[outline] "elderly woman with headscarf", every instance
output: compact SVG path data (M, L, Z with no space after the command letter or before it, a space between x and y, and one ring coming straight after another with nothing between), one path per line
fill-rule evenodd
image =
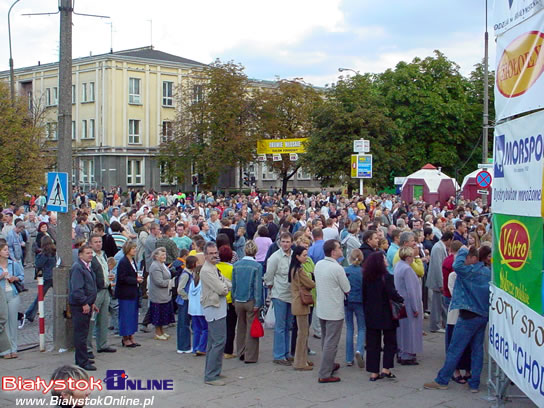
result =
M159 247L152 252L152 262L149 272L149 281L148 294L150 302L150 311L151 321L155 328L155 340L168 340L170 335L164 332L163 327L175 322L171 292L172 285L173 285L171 273L165 264L166 258L166 249L163 247Z
M397 330L397 340L399 361L401 365L416 365L420 364L416 360L416 354L423 352L423 340L422 336L423 330L423 309L421 288L418 277L410 265L414 261L413 249L408 247L402 247L399 251L400 261L395 265L394 272L394 278L395 286L400 296L404 297L404 302L407 314L407 318L399 320L399 330Z

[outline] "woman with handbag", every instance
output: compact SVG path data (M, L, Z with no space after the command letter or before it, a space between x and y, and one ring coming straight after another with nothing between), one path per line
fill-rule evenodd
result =
M397 377L389 370L394 367L394 356L397 350L396 330L399 325L398 320L394 320L391 305L391 301L402 303L404 300L395 289L393 276L388 273L386 268L387 262L384 255L381 251L372 253L366 259L363 265L363 305L367 334L366 338L367 358L366 366L370 376L370 381L376 381L383 378L395 379ZM380 365L382 345L383 338L383 367L380 373Z
M7 243L3 242L0 246L0 290L4 291L8 309L8 317L6 327L11 348L2 352L0 355L5 359L17 358L17 347L18 311L20 303L19 292L20 288L24 279L24 271L20 263L15 262L9 259L9 249Z
M309 362L307 357L308 353L308 347L307 343L309 331L309 325L308 316L310 312L310 306L314 303L311 291L315 286L315 282L307 275L301 266L306 262L308 255L308 250L302 246L297 246L293 251L289 269L289 281L291 284L291 293L292 297L291 306L292 313L296 318L298 330L294 361L293 366L295 370L307 371L313 369L313 363Z
M410 265L414 260L413 249L409 247L402 247L399 251L400 261L395 265L394 272L394 277L395 287L403 298L407 314L407 318L399 320L399 329L397 332L398 354L398 362L402 365L416 365L420 364L416 360L416 354L423 352L423 306L421 297L422 293L418 277Z

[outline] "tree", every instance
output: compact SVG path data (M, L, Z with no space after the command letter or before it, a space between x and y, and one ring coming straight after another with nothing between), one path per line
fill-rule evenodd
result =
M312 118L312 113L321 101L319 93L313 88L297 80L279 80L276 88L255 90L255 103L257 115L256 126L256 133L260 139L281 139L306 138L311 135L313 127ZM301 166L301 160L305 154L299 155L299 161L291 161L289 154L283 154L281 161L273 161L271 157L267 156L267 167L278 173L282 182L282 193L287 192L287 183L296 173Z
M28 100L18 97L14 107L11 102L9 88L5 83L0 83L0 146L2 146L2 153L0 157L0 201L21 201L25 193L33 194L39 192L44 180L44 169L49 165L46 157L42 154L43 128L38 125L28 107Z
M242 65L231 62L223 63L217 60L212 64L207 66L201 71L192 73L192 78L180 86L177 91L178 110L171 137L161 145L159 160L165 164L165 174L167 178L183 179L190 169L204 176L204 184L209 187L216 184L221 174L236 166L240 168L254 158L256 142L253 131L253 114L252 100L249 94L249 82Z
M384 96L392 118L399 130L402 143L401 148L404 152L404 176L429 162L442 167L445 172L454 173L460 162L466 158L479 139L481 132L475 132L474 124L479 121L470 105L469 91L470 82L460 74L458 65L448 59L439 51L435 51L434 56L423 59L415 58L411 63L399 62L394 70L390 69L379 75L377 85Z
M349 192L358 185L358 179L351 179L351 154L353 154L353 141L360 139L370 140L371 150L373 157L373 177L368 183L377 187L384 187L390 184L389 176L393 168L397 168L399 163L399 141L394 122L387 116L388 112L384 99L379 93L370 74L358 75L352 77L342 78L327 91L325 102L315 110L313 115L314 131L307 144L307 151L302 164L321 180L322 185L329 186L347 183Z

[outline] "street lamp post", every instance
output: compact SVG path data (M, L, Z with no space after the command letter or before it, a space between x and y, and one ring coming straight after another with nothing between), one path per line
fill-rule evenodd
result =
M483 130L482 153L482 163L487 164L488 160L488 129L489 119L488 106L489 102L488 87L488 47L487 14L487 0L486 0L485 9L485 23L484 46L484 81L483 88L484 86L483 98L484 96L483 105ZM484 194L482 196L482 202L484 206L488 204L488 195Z
M14 68L12 54L11 36L10 21L10 15L12 8L21 0L16 0L11 6L8 11L8 31L9 47L10 59L9 57L10 77L10 94L11 100L13 107L15 104L15 95L14 72Z

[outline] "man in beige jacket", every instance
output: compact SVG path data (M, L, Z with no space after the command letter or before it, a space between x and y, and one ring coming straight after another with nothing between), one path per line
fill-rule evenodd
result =
M206 361L204 378L206 384L213 385L226 385L220 378L222 368L223 356L223 352L226 340L226 323L227 305L226 296L231 288L231 282L227 279L223 277L216 266L219 261L219 256L218 249L215 243L210 242L205 245L204 252L205 262L200 271L200 278L202 287L201 298L201 303L204 315L208 325L208 338L206 352Z

